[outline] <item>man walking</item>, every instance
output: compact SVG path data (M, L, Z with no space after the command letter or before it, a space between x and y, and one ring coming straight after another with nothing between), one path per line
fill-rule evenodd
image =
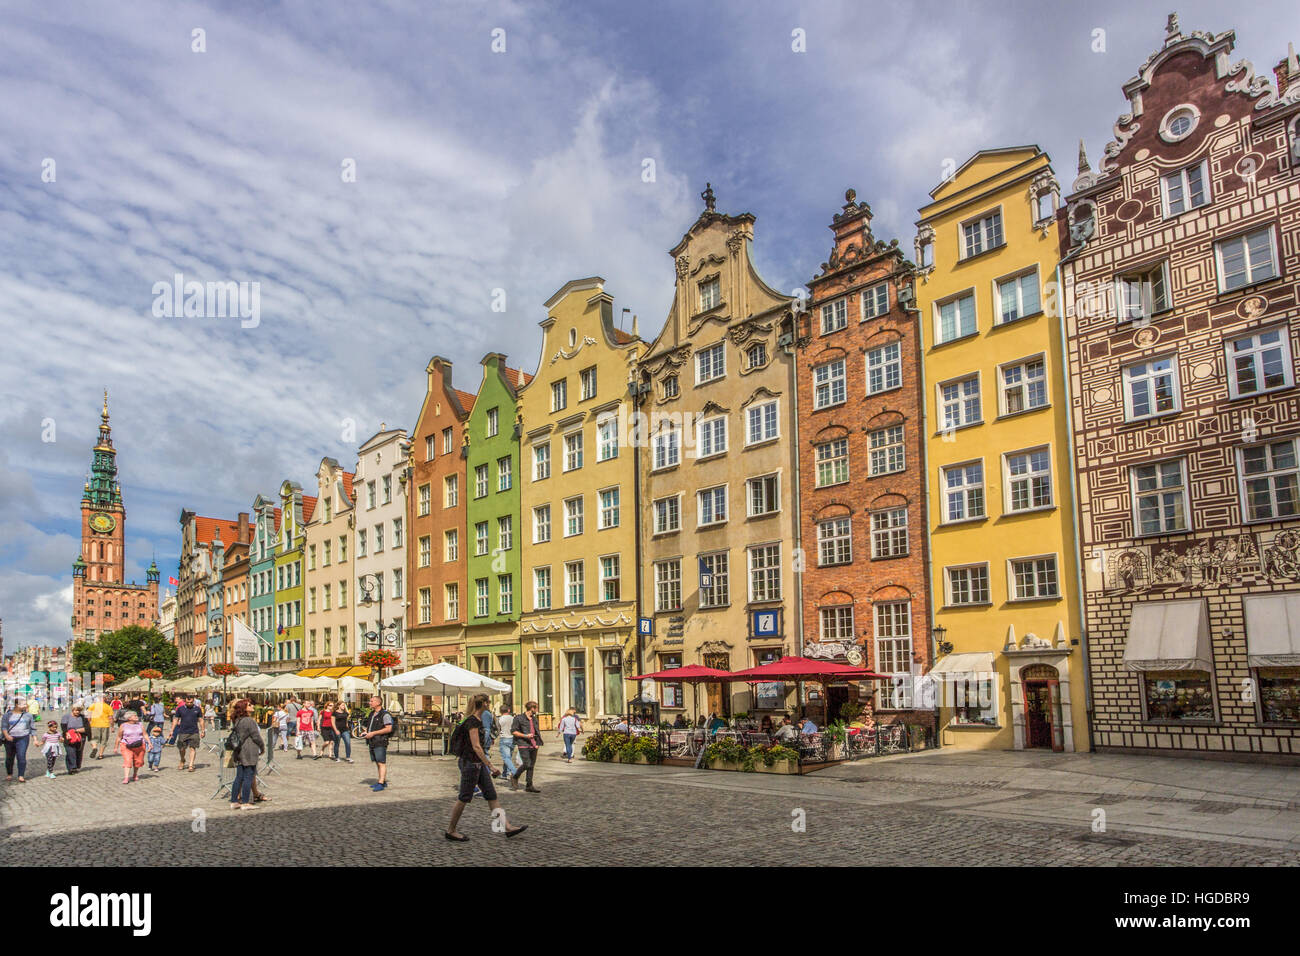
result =
M370 750L370 758L377 765L378 782L371 787L372 791L379 792L386 788L386 749L396 729L396 723L391 714L383 708L381 699L377 696L371 696L370 701L371 712L366 724L366 730L363 735Z
M503 767L503 772L507 775L511 788L517 790L518 786L515 776L517 768L513 759L517 752L518 743L512 732L514 717L508 704L502 704L499 710L501 715L497 718L498 740L498 745Z
M99 694L94 700L89 709L89 713L91 732L91 744L90 757L100 759L104 757L108 747L113 716L113 709Z
M181 765L185 765L188 772L195 772L194 762L202 739L206 733L203 722L203 712L196 699L191 695L187 698L182 694L183 703L173 709L171 734L175 737ZM188 750L188 765L185 764Z
M489 732L483 722L484 716L490 723L491 717L487 695L481 694L475 697L470 708L471 713L452 735L462 734L458 759L460 774L459 791L445 835L446 839L457 842L466 842L470 838L458 832L457 827L464 810L472 800L476 789L480 789L491 809L494 829L498 818L507 838L518 835L526 829L526 825L511 826L500 804L493 780L497 773L490 763L483 746L483 738Z
M518 743L520 766L512 776L512 785L516 790L519 777L525 774L526 792L539 793L541 789L534 787L533 780L536 759L542 742L537 719L538 705L536 701L528 701L525 705L525 712L515 716L512 725L512 736Z
M162 729L165 719L165 708L160 697L155 695L148 709L148 723L146 731L146 735L151 734L155 727Z

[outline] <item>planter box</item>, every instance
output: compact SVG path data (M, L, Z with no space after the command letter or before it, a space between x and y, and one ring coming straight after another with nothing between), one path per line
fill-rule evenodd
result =
M714 759L707 762L707 765L710 770L729 771L742 771L742 765L738 762L733 762Z
M762 760L755 760L755 771L760 773L779 774L798 774L800 770L798 763L784 760L777 760L772 767L767 767Z
M625 763L640 765L649 765L651 762L647 756L643 754L637 755L630 760L625 760L620 754L616 754L614 762Z

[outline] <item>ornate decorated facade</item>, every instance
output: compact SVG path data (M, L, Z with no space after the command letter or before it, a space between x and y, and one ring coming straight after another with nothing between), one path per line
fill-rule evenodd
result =
M1163 43L1122 88L1130 103L1094 171L1081 150L1079 172L1059 221L1063 284L1095 739L1101 749L1300 756L1300 397L1295 386L1300 333L1300 67L1293 52L1276 67L1277 89L1246 61L1233 61L1234 33L1184 33L1171 16Z

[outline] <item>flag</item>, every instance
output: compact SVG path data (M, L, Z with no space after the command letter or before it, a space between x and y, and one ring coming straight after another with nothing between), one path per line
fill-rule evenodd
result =
M284 633L285 629L282 624L277 627L277 634L279 635Z
M178 586L179 583L176 577L168 576L168 584L172 586Z

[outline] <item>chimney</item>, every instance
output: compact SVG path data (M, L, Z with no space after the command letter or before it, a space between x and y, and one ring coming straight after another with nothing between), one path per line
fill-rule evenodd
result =
M241 512L238 516L238 534L236 540L239 543L247 543L251 540L249 526L249 513Z
M1284 58L1274 67L1274 71L1277 83L1279 98L1285 95L1291 84L1300 81L1300 62L1293 43L1288 43L1288 55Z

